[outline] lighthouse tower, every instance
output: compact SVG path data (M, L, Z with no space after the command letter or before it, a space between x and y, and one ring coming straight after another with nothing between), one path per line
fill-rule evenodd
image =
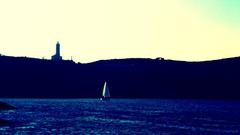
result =
M62 58L60 54L60 44L61 43L57 42L56 47L56 54L52 56L52 60L58 61L62 60Z

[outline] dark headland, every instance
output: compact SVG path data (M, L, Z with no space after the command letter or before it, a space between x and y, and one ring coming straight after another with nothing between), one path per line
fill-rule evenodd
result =
M3 102L0 101L0 110L10 110L15 109L17 108L7 103Z
M210 61L198 62L190 62L156 59L144 59L138 58L124 59L102 60L86 64L76 63L72 61L57 61L20 57L0 56L0 90L1 88L0 98L100 98L104 81L108 81L110 91L112 98L194 98L217 99L240 99L240 57Z
M3 102L0 101L0 111L5 110L12 110L17 108L7 103ZM0 126L3 125L9 124L11 122L7 120L5 120L0 118Z

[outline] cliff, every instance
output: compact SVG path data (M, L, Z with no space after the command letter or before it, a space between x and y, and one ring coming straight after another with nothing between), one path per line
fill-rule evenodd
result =
M168 60L156 59L141 59L139 58L125 59L103 60L85 64L75 63L72 61L56 61L37 59L22 57L14 57L0 56L0 80L1 98L97 98L101 96L102 89L104 81L108 81L110 91L112 98L196 98L219 99L240 99L240 57L210 61L198 62L189 62Z

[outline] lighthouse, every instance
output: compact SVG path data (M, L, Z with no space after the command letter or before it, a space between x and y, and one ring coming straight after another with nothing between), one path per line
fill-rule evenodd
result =
M52 60L58 61L62 60L62 58L60 54L60 44L61 43L57 42L56 47L56 54L52 56Z

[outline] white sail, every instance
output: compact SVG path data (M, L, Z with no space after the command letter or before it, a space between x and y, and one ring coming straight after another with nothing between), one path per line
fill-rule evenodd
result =
M102 96L106 98L106 97L109 98L110 97L110 93L107 85L107 82L104 83L104 84Z

